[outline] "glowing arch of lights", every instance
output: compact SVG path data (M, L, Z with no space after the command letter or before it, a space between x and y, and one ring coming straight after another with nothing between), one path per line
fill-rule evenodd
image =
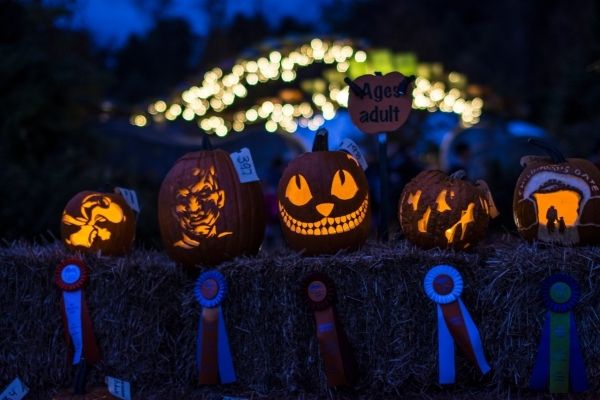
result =
M145 111L131 116L130 123L141 128L151 122L160 123L181 118L187 121L196 121L199 127L205 131L222 136L227 135L231 130L241 132L248 125L263 123L267 131L273 132L279 130L295 132L298 125L316 130L327 120L334 118L338 109L347 107L348 87L341 81L314 88L310 101L290 102L266 100L247 109L230 113L224 112L234 105L236 101L247 96L249 87L262 83L278 80L293 82L297 80L297 71L316 63L333 64L339 73L346 74L352 63L368 63L369 53L347 40L324 40L315 38L308 42L286 51L272 50L260 58L239 60L228 72L216 67L206 72L201 83L190 87L180 93L170 102L159 100L148 105ZM468 126L478 123L484 101L479 97L469 96L465 90L467 78L456 72L444 73L440 64L421 64L417 70L417 77L413 94L413 108L434 111L453 112L460 115L463 125ZM426 66L434 70L435 74L426 71L421 73Z

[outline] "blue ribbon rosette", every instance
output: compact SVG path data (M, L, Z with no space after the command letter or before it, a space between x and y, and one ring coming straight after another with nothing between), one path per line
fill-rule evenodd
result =
M196 362L198 374L199 384L225 384L235 382L236 377L221 304L227 293L227 283L224 276L216 270L211 270L201 274L196 282L194 290L195 297L202 308L202 313L198 328Z
M449 265L438 265L429 270L424 279L424 290L428 297L436 303L438 326L438 352L439 384L450 384L455 382L455 366L454 345L455 341L466 357L484 374L490 371L490 367L486 361L480 336L477 328L460 297L464 285L460 273L453 267Z
M580 297L580 287L574 279L564 274L555 274L544 280L541 286L541 295L544 303L548 310L543 327L542 336L530 382L530 388L534 390L547 390L551 393L583 392L588 389L585 367L576 330L575 318L572 312Z

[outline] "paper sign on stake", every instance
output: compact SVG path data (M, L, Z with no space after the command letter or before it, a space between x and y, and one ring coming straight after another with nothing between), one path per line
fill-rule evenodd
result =
M0 395L0 400L20 400L24 398L27 394L29 392L29 388L23 384L24 383L17 376L5 389Z
M120 399L125 400L131 400L130 386L129 382L118 379L113 377L107 376L105 379L106 384L110 393L114 396Z
M231 159L238 174L241 183L246 183L250 182L259 181L250 151L248 148L242 148L239 152L235 152L230 154Z
M413 77L408 78L398 72L392 72L385 75L363 75L353 81L345 81L350 84L348 106L349 114L354 125L363 132L371 134L394 131L400 128L406 121L410 113L412 104L412 84Z
M359 146L355 142L348 138L344 138L339 147L340 150L345 151L350 154L356 159L363 170L367 170L368 166L367 162L362 153Z

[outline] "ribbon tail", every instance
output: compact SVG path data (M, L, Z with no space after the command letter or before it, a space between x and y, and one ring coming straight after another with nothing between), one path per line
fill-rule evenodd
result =
M455 368L454 341L447 327L441 306L437 304L438 334L438 359L439 381L440 384L451 384L455 382Z
M236 377L227 333L224 318L221 307L218 307L218 364L221 383L232 383L236 381Z
M219 311L214 308L203 308L200 324L199 332L198 361L198 378L200 384L219 384L218 355L218 325Z
M197 376L199 376L201 368L202 352L202 335L203 329L202 331L203 322L201 318L198 324L198 326L196 342L196 355L195 362L196 372Z
M333 310L336 331L344 370L344 374L349 384L350 383L354 383L358 378L358 366L347 336L336 309Z
M588 390L588 384L585 366L578 338L576 328L575 319L573 313L570 313L570 329L571 335L570 346L570 359L569 374L571 391L576 393Z
M95 337L92 321L90 317L86 301L85 300L85 295L82 290L81 299L81 303L83 338L83 355L87 363L92 364L98 363L101 359L101 353Z
M82 305L82 291L80 290L69 292L63 292L63 307L66 318L69 340L73 348L72 350L73 354L72 363L73 365L78 364L83 356L83 337L82 318L83 314Z
M542 330L542 335L530 381L530 389L540 391L544 391L548 389L549 377L550 355L550 315L548 311Z
M462 299L458 299L459 306L464 319L467 331L475 359L482 374L488 373L491 369L485 357L482 343L478 329L471 317L468 311L461 300Z

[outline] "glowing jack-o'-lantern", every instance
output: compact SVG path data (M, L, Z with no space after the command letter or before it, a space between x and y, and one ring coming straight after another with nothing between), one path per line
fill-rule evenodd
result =
M123 254L131 248L135 237L136 218L133 211L120 194L85 191L77 194L66 205L61 218L61 235L63 243L72 250L80 250L86 252L100 252L106 255L116 255Z
M221 150L211 150L207 138L204 142L205 150L187 154L179 159L164 179L159 193L158 216L163 245L171 258L185 266L213 265L236 257L240 255L256 253L263 239L265 227L264 201L259 181L241 183L229 154Z
M535 239L549 243L557 243L565 245L588 244L600 244L600 171L589 161L582 159L565 159L559 151L546 143L531 138L529 142L548 151L549 157L526 156L520 161L524 168L517 182L514 194L513 203L514 220L522 237L530 241Z
M463 250L475 245L486 233L490 217L497 217L497 211L485 182L479 180L476 185L464 179L464 171L460 171L450 176L439 170L422 171L406 185L402 193L399 204L399 218L402 229L407 239L423 248L453 248L457 250Z
M309 255L334 253L342 249L356 249L367 239L370 228L369 190L366 176L354 157L344 151L327 151L327 131L323 129L317 133L312 152L303 154L292 161L284 171L278 186L278 206L282 230L287 243L291 248Z

